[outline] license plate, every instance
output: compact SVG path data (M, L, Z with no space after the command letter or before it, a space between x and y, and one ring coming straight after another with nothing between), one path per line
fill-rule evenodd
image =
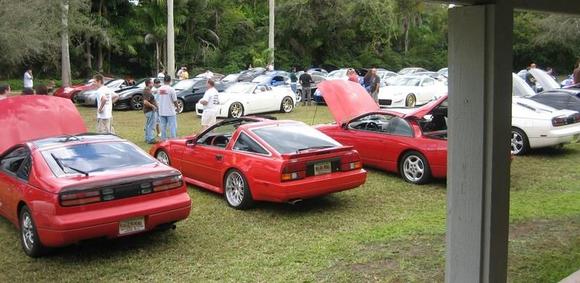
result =
M128 234L145 230L145 221L143 217L138 217L140 218L135 218L124 220L119 223L119 234L122 235Z
M314 175L319 175L331 173L331 162L329 161L327 162L322 162L314 164Z

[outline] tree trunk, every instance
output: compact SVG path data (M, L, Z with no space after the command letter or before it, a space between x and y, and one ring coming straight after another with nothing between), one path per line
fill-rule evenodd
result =
M156 70L155 77L160 71L160 59L161 61L160 54L160 47L159 42L156 41L155 44L155 50L156 66Z
M97 53L97 71L100 73L104 72L103 71L103 60L104 62L103 53L103 49L101 44L99 43L98 42Z
M70 61L69 46L68 23L69 0L61 0L61 22L62 26L61 37L61 74L62 86L69 87L71 83L71 72Z
M409 47L409 34L410 26L410 22L407 18L404 23L404 54L407 54Z
M174 76L175 72L175 56L174 27L173 6L174 0L167 0L167 11L168 15L167 28L167 66L166 72L172 76Z
M89 36L86 36L85 49L86 66L88 74L89 75L91 75L92 71L92 63L91 44L91 40Z
M275 0L269 0L269 36L268 45L269 53L268 64L272 65L273 67L274 63L274 55L275 47L274 43L275 37Z

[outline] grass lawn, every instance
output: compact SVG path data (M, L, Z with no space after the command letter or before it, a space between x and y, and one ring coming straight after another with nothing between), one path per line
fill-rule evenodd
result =
M40 259L29 259L21 250L16 229L4 219L0 219L0 282L41 281L170 281L302 282L366 282L371 281L394 282L438 282L444 279L446 192L444 179L422 187L409 184L394 174L370 170L366 184L359 188L295 205L262 203L247 212L228 208L222 196L190 186L189 191L193 201L191 216L178 224L176 231L158 232L111 241L97 241L59 249L51 255ZM509 282L556 282L580 268L580 144L576 143L557 149L535 150L529 156L516 158L512 164L511 217L509 259ZM136 111L114 112L114 125L119 135L133 141L145 150L149 148L143 141L144 114ZM280 118L301 120L309 124L332 121L326 107L302 107L289 114L274 114ZM178 115L179 135L188 135L199 129L199 119L191 112ZM95 109L80 107L80 111L92 131L95 127Z

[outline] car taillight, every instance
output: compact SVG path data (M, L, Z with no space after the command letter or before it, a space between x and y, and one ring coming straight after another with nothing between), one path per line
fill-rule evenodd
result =
M348 171L352 170L361 169L362 167L362 163L359 156L355 154L348 154L350 155L346 155L341 158L341 171Z
M183 184L182 177L183 176L179 175L178 176L174 176L172 177L154 181L152 184L153 184L153 191L158 192L181 187Z
M565 117L554 117L552 120L552 125L555 127L562 126L567 124L567 118Z
M303 179L306 175L306 164L303 162L292 162L285 164L282 170L281 179L283 181L289 181Z
M93 203L101 201L101 192L98 190L94 190L92 191L86 191L78 192L64 193L60 195L60 202L62 206L71 206L87 204Z

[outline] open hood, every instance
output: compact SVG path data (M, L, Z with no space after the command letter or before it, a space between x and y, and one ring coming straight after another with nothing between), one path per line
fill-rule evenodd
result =
M540 84L543 88L545 90L559 89L560 87L559 83L557 82L549 75L544 71L540 69L536 68L531 68L529 71L532 75Z
M68 135L74 135L88 132L82 118L74 105L70 100L57 97L31 95L33 96L15 96L0 100L0 123L2 126L0 129L0 154L14 145L23 143L27 141L55 136Z
M442 104L447 102L448 95L444 95L436 100L428 103L418 108L417 108L410 112L405 115L405 118L412 118L421 119L426 115L430 114L433 110L434 109L438 107Z
M367 113L380 111L380 107L360 84L344 80L327 80L320 83L318 87L330 111L338 125L348 122L352 119Z

